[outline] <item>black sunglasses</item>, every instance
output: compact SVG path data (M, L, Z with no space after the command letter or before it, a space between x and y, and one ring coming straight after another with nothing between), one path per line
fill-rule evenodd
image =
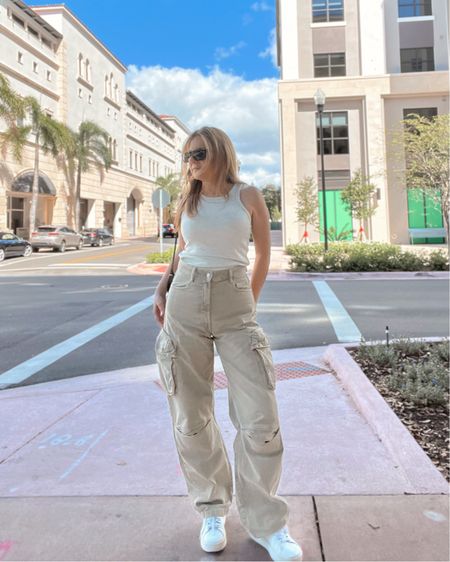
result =
M192 156L194 160L198 161L202 161L206 159L207 153L207 149L205 148L200 148L192 151L187 152L183 154L183 160L186 164Z

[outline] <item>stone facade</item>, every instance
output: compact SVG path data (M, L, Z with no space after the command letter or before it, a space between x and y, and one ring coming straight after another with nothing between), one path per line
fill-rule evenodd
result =
M304 228L296 221L296 199L294 193L297 183L307 176L313 177L321 189L321 164L317 146L315 93L319 88L327 95L323 115L337 114L346 120L348 145L342 150L332 150L324 156L326 189L338 192L356 170L361 169L376 184L375 215L364 224L366 236L372 240L408 244L408 199L400 167L390 143L391 132L399 127L405 111L414 109L433 110L438 114L449 113L448 17L446 0L430 1L431 14L408 16L399 13L398 0L345 0L339 1L277 0L277 24L278 58L281 74L279 85L279 114L282 161L283 228L284 244L300 242ZM433 55L433 67L428 69L421 60L422 67L413 72L402 65L401 56L410 56L415 47ZM427 3L411 0L411 9L416 15ZM345 72L341 71L330 61L340 59L345 60ZM319 241L318 231L310 234L311 241ZM353 220L352 229L357 230L358 225ZM336 179L333 186L332 173Z
M151 197L154 190L156 177L179 171L180 138L176 131L147 106L132 91L127 91L125 83L126 68L86 27L66 6L60 4L30 8L20 0L0 0L0 35L2 39L2 53L0 57L0 70L19 94L34 96L46 112L76 130L82 121L91 120L109 132L113 163L108 171L98 169L92 164L90 171L82 175L81 190L81 223L89 227L110 226L117 238L154 235L157 231L157 211L152 207ZM30 193L17 190L18 181L34 167L34 138L30 135L21 162L16 162L8 152L0 168L0 230L9 229L23 233L27 231ZM39 195L37 222L74 225L74 177L52 158L40 153L40 169L42 176L50 187Z

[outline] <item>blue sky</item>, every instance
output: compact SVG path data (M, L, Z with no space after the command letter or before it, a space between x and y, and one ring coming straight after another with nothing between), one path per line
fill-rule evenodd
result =
M276 86L279 74L275 60L274 40L275 18L275 0L130 0L126 2L115 0L66 0L66 5L129 69L126 85L157 113L176 114L191 130L206 124L221 127L230 135L236 146L242 165L242 179L259 186L272 182L279 183L279 158ZM36 0L29 5L51 4L49 0Z
M269 47L270 30L275 26L274 0L259 1L249 0L130 0L126 3L121 0L66 0L65 5L126 65L146 66L157 65L168 67L198 68L205 72L218 63L221 68L251 79L278 76L277 70L273 66L269 57L258 56ZM31 5L52 4L49 0L34 0Z

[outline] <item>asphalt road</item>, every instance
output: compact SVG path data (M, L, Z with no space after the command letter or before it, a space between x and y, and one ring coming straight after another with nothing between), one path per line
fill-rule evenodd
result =
M0 272L0 310L1 317L0 356L0 387L7 386L3 375L8 372L23 378L10 386L30 384L99 372L155 363L154 342L159 329L153 320L150 299L160 277L112 274L96 275L93 269L89 275L57 274L13 276ZM358 333L367 340L383 340L387 324L392 337L448 336L448 279L413 279L408 280L354 280L318 282L307 280L267 281L258 306L258 319L268 335L274 349L322 345L343 341L348 333ZM30 366L30 358L36 361L41 355L47 364L42 369ZM52 362L48 353L58 345L59 358ZM86 341L80 344L80 334L86 335ZM140 310L132 309L139 302Z

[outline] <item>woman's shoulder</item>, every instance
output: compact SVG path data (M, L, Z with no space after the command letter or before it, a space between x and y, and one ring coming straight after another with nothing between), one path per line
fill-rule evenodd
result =
M239 185L240 192L243 198L247 198L249 201L254 200L256 200L262 197L262 195L261 190L254 186L255 185L248 184L242 181Z
M254 186L246 183L241 182L239 191L241 200L244 205L250 213L257 210L257 209L261 208L261 204L264 199L262 195L261 190Z

